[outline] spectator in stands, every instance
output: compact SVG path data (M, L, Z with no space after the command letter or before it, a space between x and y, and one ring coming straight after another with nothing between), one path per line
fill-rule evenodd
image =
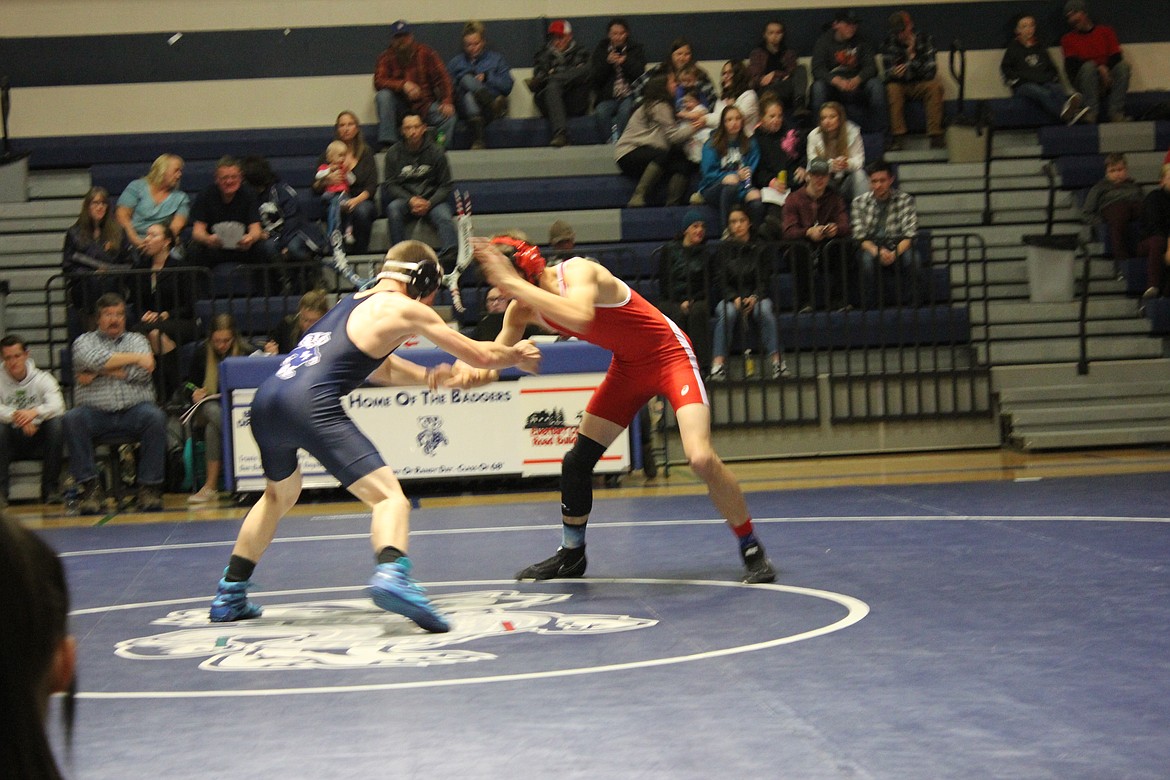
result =
M0 372L0 508L7 507L9 496L9 466L13 460L40 457L42 462L40 498L43 503L60 502L59 481L62 462L63 435L61 419L65 412L63 397L57 381L50 373L37 368L31 359L25 342L20 336L9 334L0 339L0 354L4 370Z
M227 357L252 355L257 351L239 335L235 322L230 314L220 313L213 317L208 327L209 336L196 350L187 374L186 382L181 392L186 403L199 405L191 419L193 428L202 430L205 450L206 476L204 485L196 492L188 497L188 502L196 504L206 503L217 499L222 463L222 408L220 402L211 397L219 394L218 372L220 363Z
M378 175L374 152L365 141L357 116L352 111L343 111L337 116L334 139L343 142L350 148L344 165L355 179L349 183L346 201L341 207L348 215L353 234L353 244L351 248L354 253L361 254L368 252L373 223L377 215L374 196L378 183ZM342 178L338 175L313 180L312 190L319 195L328 187L337 184ZM323 153L318 160L318 167L326 160Z
M179 188L184 167L183 159L174 154L161 154L154 162L144 178L132 181L120 195L116 205L115 216L130 242L136 247L140 246L147 228L152 224L166 224L177 237L187 224L191 204L188 195Z
M4 633L0 648L0 719L5 725L5 738L0 743L0 762L6 777L42 780L61 780L64 776L57 765L45 723L52 693L65 693L60 711L66 743L71 743L75 700L76 640L68 633L69 595L62 564L55 552L36 534L11 517L3 516L0 520L0 571L4 572L5 586L0 597L0 612L4 617Z
M66 280L70 303L78 312L90 312L93 304L102 293L124 289L125 279L109 272L128 269L131 261L130 244L119 222L109 211L109 195L103 187L93 187L83 197L79 219L67 230L63 248L62 269L67 274L85 277Z
M782 240L782 206L792 189L800 185L806 177L805 165L805 146L799 130L785 123L784 107L776 94L766 92L760 101L761 123L753 137L760 151L760 161L754 174L753 183L761 191L761 200L764 205L764 218L759 230L761 238L768 240Z
M752 238L750 217L742 206L732 207L728 221L729 236L717 249L713 283L716 291L712 368L709 377L713 381L727 380L726 363L737 322L742 321L745 325L754 324L761 344L769 360L770 377L775 380L788 373L781 355L774 305L769 293L772 275L764 246ZM757 368L748 361L744 378L752 378Z
M703 215L697 210L689 209L682 219L682 231L678 237L662 247L659 258L658 288L658 307L687 334L691 340L701 372L706 372L712 361L711 328L710 321L711 253L706 241L706 227Z
M277 176L266 158L258 155L243 157L242 164L245 181L258 193L262 247L268 264L288 263L293 264L311 263L324 249L324 238L319 229L306 218L297 199L297 192ZM283 289L303 289L318 276L317 267L297 269L284 274Z
M1095 23L1089 15L1086 0L1068 0L1063 10L1071 30L1063 35L1060 42L1069 83L1084 96L1084 101L1088 108L1087 121L1096 122L1099 118L1115 122L1131 121L1125 113L1125 102L1128 91L1131 71L1129 63L1125 61L1116 33L1111 26ZM1107 96L1107 103L1103 106L1102 101Z
M150 274L136 274L129 279L130 292L129 299L140 318L133 331L146 336L156 357L159 398L170 398L179 383L178 348L195 340L199 332L194 313L194 300L197 287L195 274L176 270L170 259L175 237L166 226L152 225L147 231L142 247L136 254L135 270L150 270Z
M216 163L214 182L198 194L191 210L192 226L191 264L211 269L224 264L262 264L265 258L259 243L261 239L261 228L257 195L251 188L243 186L242 166L236 158L224 156ZM220 233L228 237L226 242Z
M546 254L549 263L554 265L575 255L576 237L574 229L568 222L558 219L551 224L549 230L549 250Z
M1162 165L1160 185L1145 196L1142 209L1142 230L1143 240L1139 250L1147 257L1147 288L1142 296L1143 302L1152 298L1170 296L1170 272L1166 271L1170 263L1170 163Z
M464 25L462 37L462 53L451 59L447 66L455 94L457 111L473 132L472 149L485 149L484 128L492 121L507 115L509 104L508 99L514 84L510 69L502 54L486 46L484 23L472 20Z
M312 289L300 297L296 314L287 317L269 334L262 350L267 354L287 354L294 348L301 338L330 308L328 297L323 289Z
M913 245L917 230L917 213L914 197L893 187L895 179L892 167L882 159L868 165L870 190L852 201L851 224L854 239L859 243L857 256L863 279L863 295L870 306L902 305L918 302L919 261Z
M489 287L485 296L485 311L473 330L472 338L479 341L494 341L502 329L504 313L512 299L504 291L497 287ZM540 335L544 331L534 326L526 326L524 333L524 338L530 338L535 335Z
M786 44L786 29L781 21L768 21L765 26L762 39L757 47L751 51L747 69L750 87L762 98L766 92L774 93L786 111L799 115L807 115L807 71L798 62L796 53Z
M750 137L754 134L759 124L759 100L756 92L750 88L748 74L742 60L728 60L721 68L721 91L719 99L712 104L710 112L704 117L705 126L697 132L689 144L697 147L700 156L690 158L701 160L701 149L719 123L724 108L733 104L739 109L743 118L743 132Z
M853 197L866 191L868 187L868 180L865 173L865 151L859 126L848 120L843 104L830 101L821 106L818 112L818 126L809 133L806 143L807 159L822 158L829 162L831 172L830 186L839 192L847 204Z
M626 207L645 207L647 199L663 176L668 176L666 205L677 205L683 202L695 165L686 156L683 145L695 132L693 124L676 122L670 91L671 75L652 79L644 88L643 100L634 113L614 148L615 159L623 174L639 182Z
M634 84L635 106L639 105L643 99L643 91L650 80L657 77L670 75L674 76L677 84L679 75L683 69L690 65L694 64L693 48L688 39L680 37L671 42L669 57L664 61L647 70ZM698 87L702 95L714 97L714 89L705 70L699 69L698 73L700 81Z
M454 186L446 153L426 137L426 128L419 114L407 113L402 117L401 140L387 151L385 161L386 180L383 184L382 200L386 205L391 241L396 244L406 239L407 219L425 220L433 226L438 234L440 246L439 257L449 271L453 266L458 239L452 209L448 201Z
M706 203L716 206L719 210L722 226L726 229L728 216L732 206L743 201L751 211L761 212L760 192L751 184L759 158L758 144L744 131L743 114L736 105L728 105L722 112L720 124L703 148L699 194Z
M1126 156L1120 153L1110 153L1105 156L1105 177L1094 185L1087 194L1082 209L1083 218L1088 225L1104 224L1107 229L1112 257L1117 262L1137 255L1137 237L1133 228L1140 225L1144 194L1142 189L1129 174Z
M882 47L881 54L889 114L891 138L887 151L902 150L908 130L905 117L906 100L923 102L926 114L926 125L930 148L939 149L946 147L943 132L943 85L937 74L936 50L931 36L916 31L912 17L905 11L897 11L889 17L889 32Z
M791 251L789 256L794 276L794 294L796 307L799 313L812 313L816 301L812 281L813 268L819 264L827 282L827 304L830 309L843 308L848 305L844 295L844 252L840 257L830 258L824 249L832 239L848 237L851 231L845 203L839 194L829 186L831 164L823 158L814 158L809 162L807 184L790 194L783 207L783 239L791 241L803 241L809 252ZM837 260L837 268L829 268L833 259Z
M400 19L391 24L391 44L378 58L374 76L375 100L379 119L378 140L384 149L400 141L399 131L402 118L407 111L423 117L426 123L436 128L435 143L445 149L454 131L456 114L451 78L437 52L432 48L415 40L412 28L406 21Z
M1068 94L1060 81L1059 73L1046 47L1037 39L1035 18L1027 13L1017 17L1014 27L1015 36L1007 45L1001 63L1001 72L1005 82L1016 97L1023 98L1035 104L1054 118L1072 125L1084 119L1091 111L1091 107L1084 105L1083 96L1078 92Z
M852 10L843 10L836 13L830 26L816 41L811 60L813 79L811 94L811 106L815 112L827 101L832 100L845 103L865 104L868 118L874 123L873 130L884 132L886 120L885 90L877 73L874 47L868 40L858 34L859 19Z
M578 45L573 36L571 24L561 18L548 24L547 44L534 55L533 76L526 81L526 85L532 93L536 104L542 115L548 119L551 131L550 146L563 147L570 142L567 126L568 117L582 116L588 111L590 99L590 52Z
M607 36L596 45L591 58L590 82L595 94L594 116L597 120L599 136L614 144L624 131L635 107L633 85L645 70L646 58L642 44L629 38L629 25L626 19L619 17L610 20L607 26Z
M126 331L126 308L124 300L115 293L107 293L97 301L98 328L77 338L73 344L72 363L75 376L74 405L64 416L64 434L69 454L69 469L80 490L80 509L83 514L97 514L103 511L104 495L95 463L94 440L112 436L129 436L139 439L138 474L138 510L145 512L161 511L166 443L166 415L156 403L152 378L155 367L154 356L146 336Z

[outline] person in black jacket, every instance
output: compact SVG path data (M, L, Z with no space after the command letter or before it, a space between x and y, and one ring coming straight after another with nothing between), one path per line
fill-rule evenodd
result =
M706 371L711 361L711 338L709 294L710 290L710 249L706 242L706 225L702 214L693 208L684 214L681 236L662 247L659 259L659 286L658 307L685 332L691 341L701 370Z
M634 97L633 83L644 73L646 62L644 48L639 42L630 39L628 22L623 18L619 17L610 20L607 27L607 37L599 42L592 53L590 79L596 97L593 113L598 125L599 136L614 143L624 130L634 109Z
M446 153L426 138L426 126L419 114L411 112L403 116L400 130L402 139L388 150L385 161L386 180L383 184L382 200L388 217L391 241L396 244L406 239L407 218L429 221L437 232L440 244L439 257L449 271L454 261L458 241L452 208L447 202L453 188L453 181Z
M1147 255L1147 288L1142 297L1143 301L1156 297L1170 297L1170 272L1166 269L1170 264L1170 163L1163 164L1160 186L1146 195L1142 208L1142 230L1143 240L1139 250Z
M1060 80L1059 72L1047 49L1036 37L1036 22L1033 16L1025 14L1018 17L1014 26L1015 36L1007 45L1001 63L1001 72L1005 82L1015 95L1033 102L1054 118L1072 125L1080 121L1089 113L1089 107L1083 106L1083 97L1078 93L1067 94Z
M728 214L729 236L717 250L713 281L717 296L715 305L714 352L709 380L720 381L727 379L726 363L737 322L741 317L745 325L753 324L758 331L760 344L769 359L769 376L776 380L788 373L780 351L774 304L770 296L771 270L764 251L764 246L752 238L750 217L742 206L734 206ZM745 378L754 378L756 369L746 360Z

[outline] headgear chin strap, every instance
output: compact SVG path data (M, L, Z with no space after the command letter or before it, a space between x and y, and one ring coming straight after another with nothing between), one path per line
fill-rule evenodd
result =
M420 261L409 261L387 260L383 266L383 270L377 275L377 279L393 279L406 284L406 293L412 298L417 300L425 298L438 289L443 275L441 268L433 259L427 258Z
M541 275L545 269L547 264L538 247L527 242L504 235L492 237L491 243L511 247L511 251L504 250L509 256L514 266L524 279L534 285L539 285Z

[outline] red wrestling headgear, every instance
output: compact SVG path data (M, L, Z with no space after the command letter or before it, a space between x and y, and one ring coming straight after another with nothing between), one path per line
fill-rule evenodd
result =
M491 243L511 248L502 250L508 255L516 269L525 280L534 285L539 285L540 277L545 269L547 264L538 247L527 242L504 235L492 237Z

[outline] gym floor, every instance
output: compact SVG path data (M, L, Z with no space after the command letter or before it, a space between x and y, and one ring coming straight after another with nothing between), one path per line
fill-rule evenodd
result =
M71 778L165 777L350 778L383 775L413 778L990 778L1164 778L1170 761L1170 577L1170 451L1136 449L1050 454L984 451L735 464L759 532L780 572L775 585L742 586L736 545L687 468L649 482L632 474L621 488L598 491L588 538L589 571L583 580L517 584L510 574L556 549L560 527L556 492L442 495L420 488L410 549L418 577L454 625L450 634L430 635L368 603L362 588L372 569L367 515L358 502L304 503L285 522L254 578L263 618L232 624L208 624L207 608L243 512L229 503L189 510L183 496L169 496L165 514L62 518L59 507L16 505L9 510L43 532L65 558L74 602L72 628L80 643L80 692Z

